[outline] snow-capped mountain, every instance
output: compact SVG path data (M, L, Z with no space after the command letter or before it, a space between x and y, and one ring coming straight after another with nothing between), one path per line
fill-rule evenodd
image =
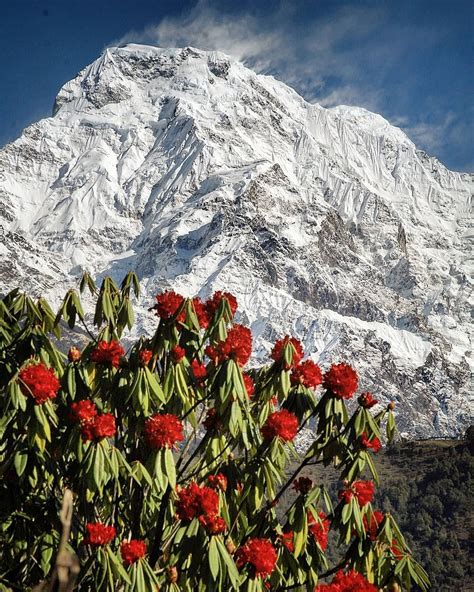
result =
M411 436L458 435L469 424L470 310L471 286L468 273L469 203L474 182L472 175L448 171L440 162L417 149L405 134L378 115L351 106L328 109L307 102L286 85L270 77L258 75L222 54L191 49L163 49L147 46L131 45L110 49L59 90L52 116L26 128L20 138L0 150L0 293L18 284L36 294L43 292L56 302L68 284L74 285L83 269L120 278L130 267L138 270L144 290L138 330L150 330L156 321L146 310L156 292L169 286L187 295L227 288L238 296L242 322L251 325L260 355L285 332L299 337L324 369L333 361L349 361L360 371L362 390L372 390L381 401L396 400L400 427Z

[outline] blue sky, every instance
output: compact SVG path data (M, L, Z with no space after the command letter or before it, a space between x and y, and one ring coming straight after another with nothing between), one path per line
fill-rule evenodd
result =
M451 169L474 171L473 43L474 11L471 0L251 0L182 0L0 0L0 145L16 137L27 124L49 115L58 89L81 69L96 58L105 47L130 41L168 46L192 45L206 49L220 49L237 57L259 71L271 74L291 85L306 98L326 106L349 104L361 106L377 112L405 130L418 146L435 155Z

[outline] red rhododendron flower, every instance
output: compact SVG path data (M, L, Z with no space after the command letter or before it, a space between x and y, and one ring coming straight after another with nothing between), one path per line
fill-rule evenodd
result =
M358 388L358 377L356 372L350 365L343 363L333 364L329 370L324 374L323 385L329 391L337 398L344 399L350 399Z
M283 353L285 346L289 343L291 343L293 347L293 351L292 360L291 364L284 363L284 368L288 370L288 369L296 367L300 362L304 355L303 348L300 341L293 337L286 335L283 339L277 340L274 346L270 355L272 359L276 362L283 362Z
M184 439L182 423L176 415L170 414L155 414L146 420L144 430L146 440L149 446L154 449L171 448L178 442Z
M112 437L116 434L116 426L115 417L109 413L104 413L104 414L96 416L81 425L81 436L84 441L99 441L105 438Z
M133 540L122 542L120 549L121 554L124 564L128 566L136 562L145 556L147 552L147 545L145 541L131 539Z
M370 523L366 515L363 518L363 523L365 531L367 536L371 541L375 541L377 538L378 530L381 524L384 519L384 514L377 510L372 513L370 519Z
M86 399L71 403L70 407L71 411L71 415L73 420L79 422L87 422L93 420L97 415L97 410L96 406L94 402Z
M207 372L205 364L200 363L198 360L194 359L191 363L191 367L193 375L198 382L200 382L206 378L207 374Z
M243 373L243 379L247 394L250 399L253 395L255 390L255 387L253 379L247 373Z
M167 320L173 317L184 302L184 297L181 295L173 291L166 291L156 296L156 300L157 302L154 308L156 311L158 316L165 320ZM176 320L180 322L184 322L186 318L186 313L183 307Z
M330 527L330 522L327 518L326 514L322 511L318 513L320 521L316 520L314 516L310 510L307 514L308 522L308 529L312 534L314 539L319 545L322 551L326 550L328 541L328 535Z
M95 523L90 523L86 524L86 529L87 533L84 539L83 543L93 546L101 546L109 544L116 536L116 530L113 526L109 526L99 522Z
M143 366L148 366L149 363L153 355L152 351L148 349L144 349L139 352L139 356L140 364Z
M298 419L294 414L285 409L275 412L269 415L264 426L261 429L262 436L266 441L278 437L285 441L289 441L293 440L297 433L298 427Z
M215 363L219 363L227 359L232 359L241 366L245 365L249 359L252 351L252 337L250 329L241 325L236 324L229 330L225 341L218 342L215 346L208 346L206 349L206 354Z
M176 504L176 514L180 520L189 521L196 517L204 515L215 516L218 514L219 504L219 497L217 493L209 487L201 486L194 482L192 482L185 488L178 490L178 500Z
M179 346L174 346L171 350L171 356L172 358L175 363L179 363L185 356L186 352L185 352L184 348L183 348Z
M294 551L294 531L291 530L279 536L280 543L291 553L295 552Z
M353 496L356 497L360 506L363 506L372 501L375 490L375 484L371 481L364 481L356 481L349 486L344 490L339 492L339 499L343 499L345 503L349 503Z
M240 569L249 563L254 571L255 576L259 576L268 577L273 571L277 561L277 553L270 540L263 538L250 538L244 545L237 550L235 555L236 559L236 566Z
M218 516L210 515L202 515L197 518L201 524L206 530L209 533L214 535L224 533L227 529L227 525L225 521L222 517Z
M200 328L205 329L209 326L209 315L206 306L204 305L199 297L195 297L192 301L193 302L194 310L196 314L199 324Z
M58 391L60 387L60 383L53 369L47 368L45 364L41 362L36 364L31 364L22 369L19 373L20 387L25 396L32 396L36 405L43 405L47 400L56 398Z
M319 366L311 360L306 360L292 370L291 377L291 383L295 385L300 384L308 388L315 388L322 383L322 374Z
M331 583L327 584L320 584L315 588L315 592L378 592L378 588L374 585L368 582L365 577L357 572L352 570L345 574L342 570L337 572Z
M305 494L309 493L313 487L313 482L310 478L306 477L300 477L293 482L293 489L298 492Z
M392 539L392 544L391 542L390 550L394 557L399 561L404 557L404 554L399 545L396 539Z
M121 357L125 354L125 351L118 341L114 340L108 342L100 341L90 354L91 361L98 364L109 364L116 368L119 366Z
M227 478L223 473L219 473L215 475L210 475L208 478L208 485L214 489L219 489L223 491L226 491L228 482L227 483Z
M369 409L376 405L378 402L378 400L374 398L372 394L369 392L363 392L358 398L359 405L365 408Z
M209 431L216 430L220 428L222 424L219 416L215 408L212 408L207 411L206 417L203 422L204 427Z
M223 297L227 299L233 316L235 315L238 305L236 298L232 294L225 292L217 291L205 304L206 309L208 317L212 319L219 307Z
M361 435L361 441L360 439L361 446L362 448L367 449L372 449L376 454L381 448L381 443L379 438L375 436L372 440L369 440L365 432L364 431Z

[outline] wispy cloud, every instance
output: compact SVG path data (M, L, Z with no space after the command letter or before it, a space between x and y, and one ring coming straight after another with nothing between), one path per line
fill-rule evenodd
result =
M298 16L300 0L295 0L291 3L282 1L279 9L262 14L234 9L230 16L216 0L199 0L194 8L180 17L168 17L140 32L131 31L114 44L131 42L152 44L165 47L193 46L203 49L217 49L238 59L258 72L274 75L294 88L308 100L330 107L341 104L357 105L382 114L405 131L421 147L431 153L439 154L449 135L456 142L457 117L450 110L446 113L439 105L433 109L429 119L416 113L407 96L417 83L416 77L403 79L400 85L396 83L405 64L424 51L437 50L445 33L442 27L423 26L423 22L417 24L394 22L391 2L371 4L355 3L351 5L335 4L323 14L313 9L303 21ZM400 116L400 106L407 110Z
M214 6L207 0L200 0L192 11L181 17L166 18L140 32L132 31L118 40L117 44L132 42L149 43L165 47L193 46L203 49L217 49L238 59L259 72L273 74L294 87L308 99L329 106L340 104L340 100L376 108L378 91L366 93L356 81L364 64L354 65L354 59L347 59L347 54L361 52L356 48L343 48L342 44L349 41L356 45L366 39L380 23L383 14L379 11L354 7L341 9L329 17L306 23L304 27L293 22L291 8L283 7L264 19L248 13L229 16ZM328 88L327 79L336 76L340 82L337 87Z

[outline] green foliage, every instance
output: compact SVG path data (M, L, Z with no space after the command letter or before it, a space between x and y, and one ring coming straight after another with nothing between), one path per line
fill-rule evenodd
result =
M84 276L80 286L96 299L95 311L88 316L76 291L69 289L56 315L43 299L36 301L14 289L0 303L0 590L29 590L54 576L55 565L66 556L80 564L78 590L147 592L158 589L170 591L248 590L312 590L321 578L343 568L354 569L383 591L398 585L410 591L415 583L427 590L429 583L392 515L386 515L370 537L366 526L372 518L371 492L363 501L357 486L368 487L364 477L379 482L371 451L362 445L362 435L371 441L384 433L392 440L396 425L390 408L375 414L361 405L350 415L344 399L352 397L357 387L339 397L328 387L315 389L314 375L311 388L292 377L302 358L301 344L285 342L271 364L245 373L243 369L250 355L251 333L233 322L233 296L216 294L206 308L198 299L188 299L166 292L154 307L161 316L153 337L142 336L130 343L126 353L118 341L134 324L133 299L139 292L138 279L130 272L120 286L107 277L98 288L90 276ZM345 494L338 497L321 482L302 488L283 517L276 505L303 469L316 465L338 470ZM81 349L71 348L67 356L62 350L61 334L65 325L74 330L78 322L91 338ZM315 425L314 442L302 458L293 445L294 436L310 421ZM327 527L337 536L340 562L331 566L326 553ZM73 505L70 533L59 510L66 490L72 492ZM428 507L418 515L420 533L431 527ZM249 542L271 551L248 556Z

